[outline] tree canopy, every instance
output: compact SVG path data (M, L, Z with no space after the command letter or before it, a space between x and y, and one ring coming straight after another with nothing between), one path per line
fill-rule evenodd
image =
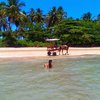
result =
M62 42L68 42L72 45L70 46L100 46L100 14L98 14L96 19L93 19L92 14L91 12L87 12L83 14L81 18L77 18L75 19L71 17L68 17L67 12L64 11L63 7L51 7L53 8L49 10L47 14L44 14L42 10L39 8L36 9L32 8L27 12L26 11L22 11L21 7L26 5L24 4L26 3L19 1L21 0L7 0L7 2L0 2L0 46L41 46L45 46L47 45L45 41L46 38L59 38L60 40L59 44ZM15 26L15 30L14 28Z

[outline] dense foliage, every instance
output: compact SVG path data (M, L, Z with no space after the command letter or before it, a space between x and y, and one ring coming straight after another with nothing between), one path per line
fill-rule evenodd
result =
M45 42L46 37L47 38L58 38L60 39L59 44L63 42L68 42L72 45L70 46L100 46L100 14L98 14L97 18L93 19L92 16L93 15L89 12L86 13L81 16L83 17L75 19L71 17L70 18L68 17L66 12L64 11L62 7L57 7L59 8L53 7L45 16L42 11L42 10L38 8L39 9L34 10L32 7L29 12L22 11L21 8L21 7L26 5L25 4L19 0L7 0L7 4L6 2L0 2L0 47L6 47L4 46L12 47L35 46L45 46L49 44Z

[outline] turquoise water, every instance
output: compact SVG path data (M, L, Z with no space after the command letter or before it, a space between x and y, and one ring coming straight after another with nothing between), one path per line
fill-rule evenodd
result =
M54 67L50 70L45 70L43 67L44 63L45 63L49 60L38 60L40 61L34 60L30 60L20 61L14 60L4 61L0 62L0 100L100 100L100 57L92 56L88 56L86 57L82 56L78 58L70 58L53 60L53 63Z

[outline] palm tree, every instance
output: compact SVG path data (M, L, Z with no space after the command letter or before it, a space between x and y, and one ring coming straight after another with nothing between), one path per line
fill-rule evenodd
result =
M52 26L56 24L62 20L67 17L66 14L61 6L60 7L59 6L57 10L56 7L53 7L49 12L47 16L47 20L46 18L47 22L46 20L48 27Z
M31 8L28 16L29 20L33 23L34 22L35 10L32 8Z
M4 2L1 2L0 5L0 31L3 29L4 32L7 28L7 22L6 17L6 13L5 9L2 8L6 5Z
M23 5L24 6L26 5L24 3L19 1L20 0L7 0L7 2L5 6L4 7L5 11L6 9L6 14L8 18L9 26L10 29L10 24L13 23L16 25L17 25L16 22L17 20L18 22L19 16L20 15L21 15L20 11L22 10L20 9Z
M93 18L91 18L92 16L93 15L89 12L88 12L84 14L83 13L82 20L89 21Z
M56 7L53 7L49 12L47 16L46 21L48 27L52 26L56 24L58 20L57 14L57 10Z
M42 23L44 20L43 14L41 9L38 8L37 10L36 8L36 12L34 18L35 16L35 22L40 23Z
M97 20L99 20L100 22L100 14L97 15Z
M66 14L61 6L59 8L58 6L57 13L57 14L59 21L64 20L62 19L67 18L67 14Z
M1 30L6 31L7 29L7 23L6 19L1 16L0 17L0 32Z
M34 21L35 25L37 23L42 23L44 20L44 16L41 9L40 8L36 9L36 12L32 7L29 14L30 15L28 15L31 22L33 23Z

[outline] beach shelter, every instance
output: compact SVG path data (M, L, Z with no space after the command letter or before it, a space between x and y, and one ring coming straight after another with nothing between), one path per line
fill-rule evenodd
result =
M57 47L55 50L54 43L55 42L59 40L61 39L54 38L52 39L46 39L46 41L50 42L50 44L47 48L48 53L47 51L47 53L48 55L55 54L57 53L53 52L57 50Z
M53 42L55 42L61 39L54 38L52 39L46 39L46 41L50 42L50 47L54 46L53 45Z
M51 41L49 42L61 40L56 38L55 38L53 39L46 39L46 41Z

